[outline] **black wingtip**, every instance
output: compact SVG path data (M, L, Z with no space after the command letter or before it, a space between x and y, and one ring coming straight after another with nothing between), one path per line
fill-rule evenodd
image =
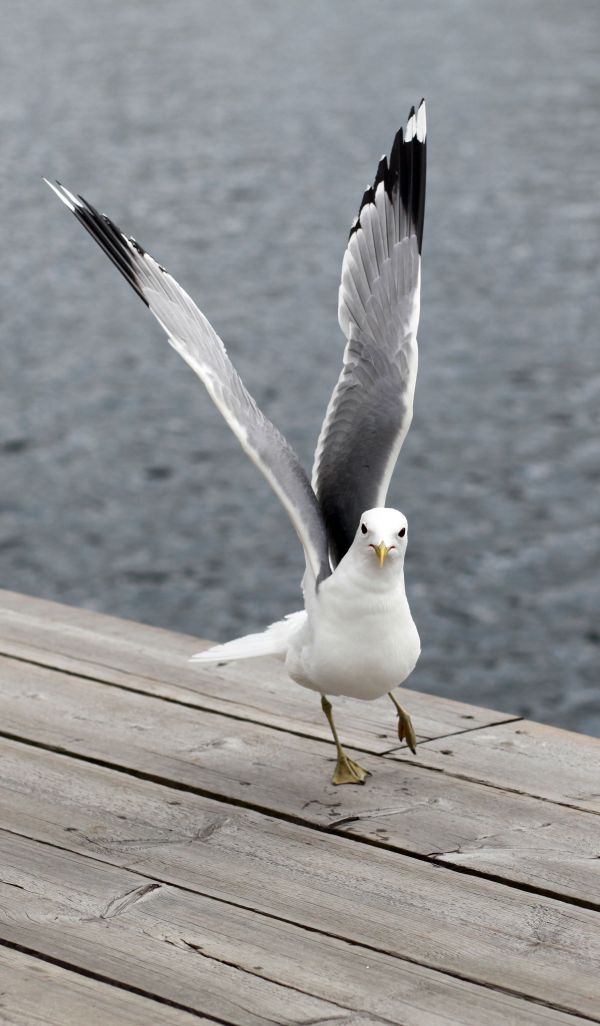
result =
M381 182L385 183L388 173L388 163L386 155L383 155L380 160L378 166L373 186L376 193L377 188Z
M414 105L410 109L405 127L401 126L397 132L391 148L389 158L382 157L378 165L373 185L368 187L363 196L360 204L358 216L350 231L350 238L361 228L360 215L366 205L375 201L375 192L382 181L390 202L394 202L394 196L399 195L402 210L401 221L401 231L416 235L419 252L421 253L424 222L426 166L426 131L425 98L422 98L416 109Z
M359 230L361 226L360 219L360 215L365 206L374 202L375 198L375 194L376 184L372 185L368 185L363 195L360 205L358 215L349 233L349 238Z
M62 186L60 182L56 181L56 187L53 186L58 195L69 207L79 222L84 227L121 273L146 305L148 301L144 295L138 275L131 248L140 256L144 255L142 248L137 245L129 244L123 233L105 214L101 214L82 196L71 193Z

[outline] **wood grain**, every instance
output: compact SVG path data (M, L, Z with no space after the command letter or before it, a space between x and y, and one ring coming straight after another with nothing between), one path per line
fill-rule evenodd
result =
M565 1016L512 995L490 991L371 950L268 918L170 886L151 884L143 876L0 831L0 856L2 867L0 937L79 968L241 1026L344 1021L369 1024L417 1024L517 1022L565 1022ZM595 960L600 938L589 937L581 909L570 926L558 909L553 920L543 917L535 904L530 910L531 944L515 953L504 967L502 986L538 983L546 1003L559 993L561 1005L594 1016ZM570 948L581 929L585 939L573 963ZM502 944L503 921L498 919L495 930ZM531 971L530 956L544 950Z

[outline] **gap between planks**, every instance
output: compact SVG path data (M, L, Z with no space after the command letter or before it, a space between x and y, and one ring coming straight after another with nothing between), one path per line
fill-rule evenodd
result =
M111 686L121 685L134 691L243 722L263 726L302 738L331 742L326 728L306 714L306 705L296 697L301 690L293 687L269 661L260 660L245 664L232 664L213 677L191 671L185 664L191 652L208 643L184 635L12 593L0 592L0 643L13 655L32 665L42 665L31 653L30 636L44 639L43 666ZM558 760L580 748L579 738L589 746L583 757L590 763L599 756L598 741L567 733L533 724L524 725L533 732L532 744L526 752L514 736L528 731L497 731L497 744L484 749L491 772L480 773L481 761L472 745L461 745L465 766L460 770L452 770L439 746L455 737L479 737L493 726L506 727L520 719L444 699L408 691L404 703L416 703L416 723L425 726L420 742L428 759L417 763L428 772L435 768L452 778L585 811L600 811L594 795L565 793L565 788L546 787L554 768L544 763L543 748L556 743ZM380 741L389 731L378 714L361 719L359 731L341 700L338 711L338 724L349 748L393 759L403 758L406 749ZM594 791L596 787L574 765L570 783ZM538 770L539 791L519 784L532 768ZM461 720L479 720L475 727L465 728ZM232 701L227 696L243 686L243 692ZM504 768L514 767L507 778ZM191 697L181 698L181 690ZM84 663L87 670L78 674Z
M44 1026L104 1026L117 1023L121 1026L206 1026L216 1021L194 1011L184 1012L151 995L140 995L136 992L96 977L92 974L62 965L48 956L28 953L21 945L0 943L0 968L2 972L2 991L0 1002L2 1021L15 1026L32 1026L33 1022L41 1024L40 1009L43 1009Z
M0 658L35 666L72 677L93 682L134 694L142 694L149 698L219 716L236 721L250 723L288 734L333 746L333 740L307 730L281 725L247 713L242 714L220 709L182 698L158 694L138 686L128 685L99 675L100 664L94 662L81 660L82 664L97 668L95 673L65 668L44 660L16 654L0 648ZM507 723L521 722L523 717L506 715L483 724L439 734L434 737L417 736L417 746L438 740L442 740ZM354 743L346 746L356 751L383 757L403 751L409 753L406 743L391 746L381 751L376 751L364 744ZM160 685L164 682L159 678L153 678L121 669L120 673L130 676L138 682L149 681ZM439 772L448 772L440 768Z
M16 655L0 650L0 657L14 662L35 666L78 679L82 679L136 695L142 694L149 699L192 709L239 722L250 723L272 730L324 744L331 747L334 741L315 734L244 715L219 710L182 699L161 695L101 677L96 674L58 668L50 663ZM344 746L349 750L383 758L392 757L396 758L404 753L406 765L416 766L429 772L441 773L454 779L474 783L502 792L508 792L563 807L594 815L600 815L596 810L583 808L572 803L540 795L522 788L511 787L507 784L498 784L476 776L425 763L409 754L407 744L395 745L380 752L374 752L371 748L356 743ZM503 726L525 721L522 716L514 716L491 721L485 724L454 731L431 738L421 736L417 738L417 748L453 738L485 731L497 726ZM4 734L0 731L0 736L22 740L26 739L8 733ZM137 680L152 679L129 674ZM348 817L339 822L346 822L360 817ZM49 750L60 750L49 746ZM158 679L154 679L158 683L162 682Z
M222 1018L141 988L56 957L27 946L0 938L0 948L19 953L90 980L105 984L119 991L128 993L154 1002L162 1008L168 1008L183 1012L201 1024L217 1024L217 1026L236 1026L236 1020ZM334 1026L339 1023L343 1026L351 1026L346 1013L355 1014L355 1010L341 1005L329 999L324 999L331 1005L334 1012L338 1010L344 1013L343 1019L339 1016L305 1020L301 1026ZM192 950L196 950L202 957L259 979L266 983L278 982L252 972L224 959L220 959L209 956L192 945L188 945ZM368 1012L363 1020L363 1011L357 1010L366 1026L400 1026L392 1020L371 1016ZM292 993L312 998L311 994L287 983L284 988ZM532 1006L543 1007L559 1012L565 1011L548 1003L531 1000ZM596 1023L600 1020L591 1019L584 1014L576 1013L577 1021L583 1023L589 1022ZM509 991L504 991L499 988L497 993L507 993L507 996L515 996ZM570 1016L576 1015L567 1009L564 1013ZM529 999L518 995L524 1002Z
M212 801L273 818L325 835L334 835L356 843L408 857L417 861L462 875L490 881L528 894L537 895L595 912L600 911L600 903L588 900L553 889L513 879L470 866L439 860L439 856L447 853L437 852L423 853L377 838L350 833L341 828L361 819L357 814L329 824L324 824L253 802L249 802L167 777L70 750L64 747L29 739L0 730L0 737L40 750L50 752L64 758L82 762L174 790L195 795ZM32 840L38 840L28 834L7 830ZM69 846L52 845L62 850L73 851Z
M55 957L22 944L0 938L0 948L27 956L33 960L42 962L83 978L100 983L119 992L125 992L155 1003L160 1007L183 1012L192 1017L195 1023L203 1024L216 1023L220 1026L233 1026L231 1021L210 1016L193 1008L164 997L154 994L130 984L125 983L73 963ZM178 1019L173 1021L173 1026L183 1026L182 1022ZM166 1026L170 1026L171 1019L166 1023L163 1017L160 1022ZM44 1000L48 1000L48 993L45 989ZM3 1008L0 1003L0 1013Z
M206 713L210 716L242 723L249 723L263 728L325 745L331 750L334 741L316 734L274 724L265 720L218 710L210 707L172 697L168 697L147 691L143 687L127 685L90 674L82 674L76 671L58 668L50 663L0 652L0 658L23 665L29 665L71 678L84 680L133 695L143 695L148 701L161 702ZM593 815L600 816L600 811L554 797L545 796L523 787L516 787L504 782L498 783L471 773L450 769L446 765L427 763L410 754L406 745L394 746L378 752L365 745L353 743L345 746L350 750L395 762L401 760L406 767L417 767L431 773L440 773L452 779L473 783L500 792L506 792ZM430 738L419 738L418 747L431 747L441 741L480 734L495 727L503 727L525 722L522 717L508 717ZM147 678L121 670L139 682ZM7 734L3 736L26 740L18 735ZM70 749L65 749L69 754L73 754Z
M87 678L128 686L162 697L181 700L190 707L198 706L211 711L269 725L290 732L302 730L302 735L330 740L328 727L307 692L290 681L274 659L262 659L211 667L209 671L189 665L190 654L210 644L186 635L0 590L0 643L6 653L59 670L66 670ZM465 720L481 726L511 717L467 704L403 689L404 703L410 707L423 737L447 736L465 727ZM337 724L348 746L378 754L398 745L394 728L395 718L385 701L389 715L382 715L381 703L363 703L359 722L355 716L356 702L342 698L336 701Z
M332 805L335 788L318 786L323 768L330 766L322 754L323 745L282 746L277 735L264 726L244 739L222 730L227 721L217 714L210 714L211 724L197 714L189 720L178 714L165 719L166 708L144 695L115 692L120 701L113 700L104 685L93 682L79 694L77 680L61 673L32 667L29 677L26 664L12 663L22 668L14 680L6 677L5 715L14 725L4 732L10 739L101 765L247 809L256 809L276 817L329 832L331 824L351 826L351 838L427 861L442 859L444 866L540 893L593 908L596 903L586 900L589 885L597 892L598 877L588 879L589 843L579 808L570 809L563 828L549 832L550 845L563 854L562 865L582 866L573 874L555 871L547 860L548 842L542 841L540 858L519 863L519 834L527 824L535 827L537 799L518 796L499 805L503 815L514 830L516 861L503 864L483 851L478 870L460 858L446 859L452 852L471 858L467 839L456 847L454 818L466 815L474 805L473 825L486 837L498 832L476 826L487 819L486 801L479 783L456 789L449 774L436 782L429 768L416 766L412 760L380 760L380 771L369 788L354 788L343 797L358 814L339 816ZM279 800L281 775L288 766L293 776L303 771L306 786L316 787L321 801L300 803L300 795L292 789L283 803ZM234 783L240 773L249 771L255 752L261 761L250 773L259 800ZM200 763L185 756L192 739L197 739L202 755ZM230 755L230 776L220 780L221 749ZM403 840L415 827L418 841L407 847ZM42 704L29 702L35 691L41 691ZM476 840L472 824L466 821L467 834ZM317 804L308 816L303 814L305 807ZM136 742L138 728L143 731L141 744ZM70 734L83 728L84 738ZM539 886L538 871L548 885ZM411 791L423 798L414 804ZM377 818L383 818L384 830L378 828ZM387 844L390 827L395 841ZM264 771L259 749L265 752ZM221 737L216 747L210 739ZM15 701L7 702L12 690ZM313 770L312 759L320 760Z
M600 1021L596 1016L579 1008L543 997L538 994L525 993L515 987L511 987L495 981L481 979L448 967L441 967L412 957L406 953L400 954L396 952L365 945L361 942L344 937L326 934L319 930L272 916L267 916L261 911L235 905L209 895L205 900L209 904L199 905L201 922L212 905L221 905L240 910L245 918L248 914L270 919L291 930L290 936L293 950L297 950L293 937L294 933L299 931L326 940L332 940L334 945L323 949L324 966L329 955L325 954L329 949L334 957L336 949L343 959L344 950L348 951L347 960L351 963L355 956L350 954L353 950L359 958L363 950L382 956L383 962L380 967L385 970L388 960L394 960L400 965L412 966L418 969L457 981L470 987L481 988L494 994L503 995L523 1003L525 1007L549 1009L570 1016L575 1016L579 1020L596 1023ZM345 1013L357 1013L372 1017L373 1023L379 1023L383 1026L387 1023L391 1025L400 1023L396 1018L390 1019L380 1013L376 1013L374 1009L353 1007L351 1003L342 1004L329 993L320 993L306 989L287 980L277 979L276 969L269 975L260 972L261 967L244 966L239 960L231 959L205 950L207 943L202 933L203 944L182 940L182 947L196 951L199 956L266 983L305 996L312 1000L324 1002ZM156 996L156 994L123 980L118 981L103 973L99 973L66 958L59 958L10 938L0 938L0 945L4 945L53 962L65 968L132 991L143 996ZM164 885L153 882L157 885L151 888L146 885L128 889L124 895L118 896L109 904L114 905L121 903L122 906L118 914L123 914L143 900L150 890L156 895L163 891L163 896L172 895L177 900L178 892L187 893L197 899L206 897L195 890L170 883ZM202 1008L196 1008L159 995L158 999L184 1011L201 1013L213 1021L228 1024L234 1021L216 1015L212 1012L207 1012ZM81 863L95 864L102 870L107 864L87 854L69 852L74 860L73 869ZM158 917L159 933L156 938L150 933L140 932L152 940L157 940L174 946L178 946L174 941L160 935L160 925L163 917ZM144 874L118 866L119 873L125 878L131 876L136 879L144 878ZM34 841L32 849L43 848L61 851L66 851L55 845L40 841ZM89 917L77 917L80 923L99 921L106 917L101 912ZM59 921L63 918L60 913L57 915L43 916L48 922ZM260 930L256 931L254 922L246 921L246 928L260 936ZM219 937L222 929L226 932L226 924L215 910L216 922L223 922L223 927L218 929ZM34 929L36 922L35 916L27 915L27 920ZM18 928L18 921L11 915L10 920L11 928ZM328 985L329 973L324 972L324 983L320 985L326 989ZM63 943L69 946L69 934L67 930ZM261 943L259 947L265 956L268 949ZM251 952L246 952L246 960L252 961ZM152 945L150 945L148 959L152 958ZM77 933L71 942L77 945ZM89 900L93 900L93 885ZM139 926L135 931L137 937L139 933ZM210 935L210 926L206 926L209 932L206 936ZM65 922L70 921L68 914ZM358 961L354 971L359 967ZM203 906L206 913L201 912ZM335 946L341 944L341 949ZM244 944L244 940L237 942ZM539 979L538 986L542 986ZM132 896L132 900L126 900ZM188 929L194 929L191 925ZM319 1022L325 1021L319 1018ZM310 977L314 979L314 974Z
M71 771L69 758L49 753L36 754L27 745L5 741L2 752L4 786L3 809L16 837L33 837L53 850L90 856L96 862L116 866L197 894L199 870L212 885L201 893L238 908L256 910L280 922L293 923L354 942L357 935L374 950L412 955L430 964L429 930L438 928L437 961L450 966L446 949L455 950L454 930L437 927L437 913L429 924L423 913L432 905L452 919L455 902L463 906L460 922L467 951L482 952L471 966L498 983L495 966L508 963L516 951L531 950L535 969L541 930L559 921L566 951L573 948L573 927L585 951L597 927L596 917L559 911L557 902L533 902L485 880L457 885L431 867L397 854L374 850L354 882L356 859L346 838L282 824L280 820L242 809L236 817L227 815L227 805L191 795L182 802L169 801L169 790L152 784L136 783L126 773L90 766L85 774ZM480 934L480 924L495 913L501 917L509 946ZM124 886L118 891L119 901L132 890ZM69 831L69 848L64 847L65 831ZM404 890L394 899L400 880ZM103 833L96 833L99 815ZM17 799L11 814L11 795ZM55 810L48 821L46 808Z

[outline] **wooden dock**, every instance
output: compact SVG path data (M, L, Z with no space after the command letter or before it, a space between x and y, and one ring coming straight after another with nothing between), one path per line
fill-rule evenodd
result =
M239 1026L390 1026L543 1026L600 1022L600 741L433 696L403 692L420 740L416 759L398 743L391 703L335 702L341 737L373 774L364 787L332 787L334 748L316 697L286 681L279 665L266 660L201 670L185 663L200 646L197 639L5 592L0 595L0 878L0 1023L15 1026L182 1026L214 1022Z

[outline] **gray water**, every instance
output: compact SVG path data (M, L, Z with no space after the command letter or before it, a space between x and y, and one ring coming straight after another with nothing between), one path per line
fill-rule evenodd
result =
M339 370L343 340L335 321L339 272L348 230L364 187L412 102L427 95L430 137L419 372L415 416L389 498L412 522L406 580L424 651L410 686L600 734L599 509L600 7L596 1L432 0L198 2L4 0L0 56L1 187L0 576L1 586L221 640L261 626L298 606L302 556L285 514L227 429L194 375L168 346L156 324L96 247L39 179L55 176L112 215L178 277L220 332L249 389L309 465L325 406Z

